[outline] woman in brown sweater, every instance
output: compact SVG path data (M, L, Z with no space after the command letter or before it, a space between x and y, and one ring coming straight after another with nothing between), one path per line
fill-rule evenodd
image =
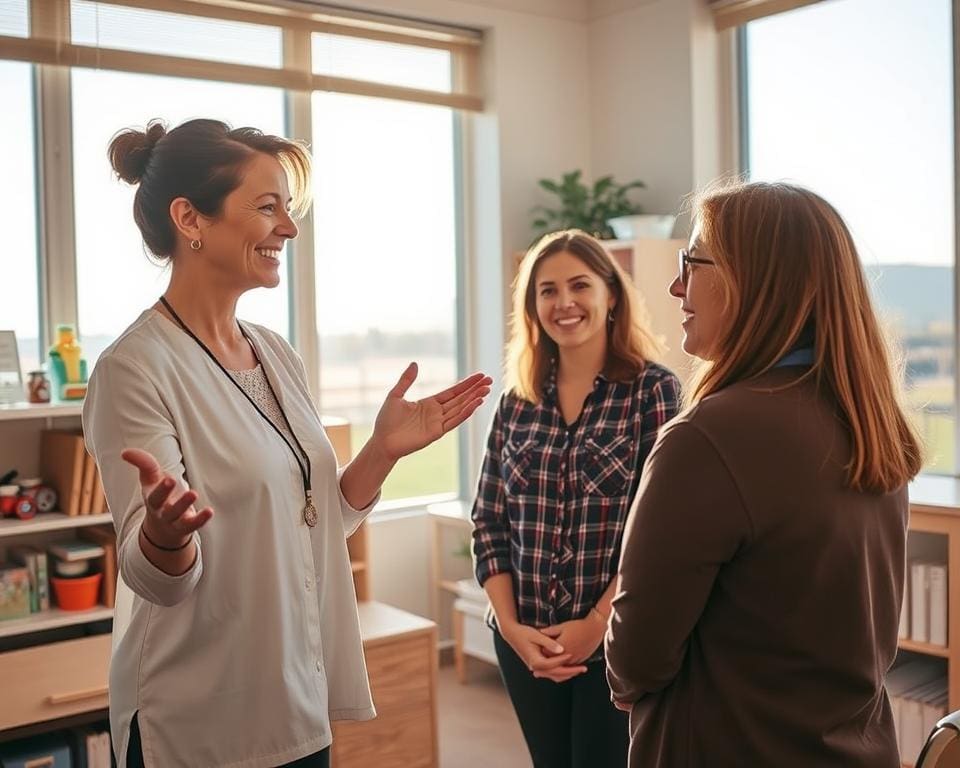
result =
M618 585L605 644L613 700L631 714L630 766L873 766L894 768L900 762L883 678L895 658L903 584L908 506L906 484L922 467L919 443L898 403L896 382L850 232L834 208L812 192L791 185L751 183L724 187L704 194L697 202L691 247L680 252L680 273L669 289L684 304L684 350L704 361L687 394L686 410L663 430L650 456L625 530Z

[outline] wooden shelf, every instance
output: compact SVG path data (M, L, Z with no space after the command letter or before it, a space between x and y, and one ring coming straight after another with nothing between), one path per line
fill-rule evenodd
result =
M899 649L912 652L944 658L950 658L950 651L949 647L913 641L908 639L900 638L898 645Z
M351 571L354 573L365 571L367 569L367 565L365 561L358 561L354 562L351 562Z
M28 617L0 621L0 637L6 637L77 625L112 618L114 613L113 609L101 605L86 611L67 611L57 608L32 614Z
M82 412L82 401L77 403L34 404L25 402L9 404L0 404L0 421L20 420L46 418L69 417L79 417Z
M0 538L60 530L69 530L80 527L107 524L112 525L113 521L112 516L108 513L97 515L71 516L55 512L37 514L32 520L21 520L14 518L8 518L0 519Z

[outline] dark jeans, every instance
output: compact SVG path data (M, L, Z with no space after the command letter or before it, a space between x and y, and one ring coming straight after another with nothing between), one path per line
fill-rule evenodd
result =
M127 768L145 768L143 759L141 742L137 714L135 714L131 723L131 729L127 752ZM321 751L286 764L277 768L329 768L330 752L329 747Z
M523 662L499 633L494 631L494 642L502 676L518 718L535 768L626 768L629 745L629 717L612 704L603 661L587 664L588 671L563 683L535 678Z

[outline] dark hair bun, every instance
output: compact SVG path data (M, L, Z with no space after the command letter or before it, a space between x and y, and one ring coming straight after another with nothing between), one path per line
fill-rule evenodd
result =
M119 178L131 184L138 184L146 172L153 150L157 142L166 135L166 127L162 121L155 119L149 122L145 131L127 129L119 132L112 139L108 149L108 155L112 166Z

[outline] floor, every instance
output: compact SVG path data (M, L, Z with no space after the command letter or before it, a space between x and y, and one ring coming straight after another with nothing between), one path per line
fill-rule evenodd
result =
M468 685L458 684L453 665L440 666L438 680L438 707L440 768L530 768L531 764L517 720L496 668L483 662L468 659Z

